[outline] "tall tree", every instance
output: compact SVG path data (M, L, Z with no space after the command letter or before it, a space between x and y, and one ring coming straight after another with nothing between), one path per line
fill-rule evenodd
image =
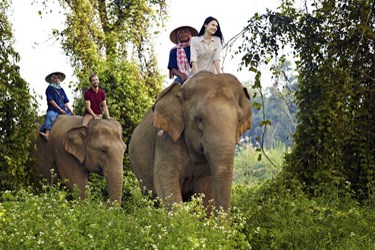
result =
M9 3L5 0L0 1L0 190L14 189L26 184L28 175L25 166L29 160L29 136L35 127L34 123L36 116L36 111L37 103L35 99L29 92L29 87L27 82L21 78L17 64L19 61L19 55L12 47L14 40L11 26L7 17L7 12L9 8Z
M156 95L160 90L162 85L162 79L157 67L157 61L153 49L153 37L159 27L163 26L163 21L166 16L166 4L164 0L132 0L128 1L116 0L109 1L101 0L59 0L60 5L64 8L66 17L66 28L61 31L54 30L54 35L62 40L62 46L67 55L71 58L71 63L78 79L77 90L79 94L90 86L88 76L93 72L97 73L101 82L101 86L107 93L107 102L111 115L124 125L124 134L128 142L131 133L140 120L146 109L150 107ZM77 98L75 108L80 113L83 106L83 98ZM44 3L47 9L49 2L45 1Z
M268 11L263 15L256 15L250 20L244 32L245 39L239 51L247 51L242 62L251 70L257 72L260 64L267 64L271 58L279 57L280 49L287 45L292 47L295 57L299 74L299 87L296 94L296 99L299 109L297 117L299 123L294 138L295 147L288 157L284 171L297 177L301 182L306 184L307 190L316 193L339 188L344 189L350 186L352 191L356 191L356 197L360 199L374 193L375 185L375 109L374 93L375 85L375 13L374 0L323 0L313 1L311 5L306 0L303 9L296 9L294 0L283 0L277 11Z

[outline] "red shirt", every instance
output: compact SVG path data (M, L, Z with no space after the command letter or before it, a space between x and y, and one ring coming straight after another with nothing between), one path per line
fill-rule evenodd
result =
M100 88L98 88L98 92L97 93L91 88L90 88L85 92L84 96L84 100L86 101L90 101L92 111L96 114L98 115L102 113L101 110L101 103L106 99L106 95L104 91Z

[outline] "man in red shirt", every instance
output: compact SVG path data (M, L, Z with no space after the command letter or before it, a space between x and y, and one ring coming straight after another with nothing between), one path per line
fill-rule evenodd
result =
M110 119L109 112L106 102L106 95L104 90L99 87L99 80L97 75L95 74L91 74L89 78L89 79L91 83L91 88L90 88L84 93L85 109L82 125L87 126L91 119L102 119L102 111L103 111L106 118Z

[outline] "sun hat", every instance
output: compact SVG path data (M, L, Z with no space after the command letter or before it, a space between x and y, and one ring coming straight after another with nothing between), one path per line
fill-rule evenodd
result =
M190 26L181 26L179 27L174 29L170 34L170 40L175 44L179 43L178 42L177 34L180 29L185 28L189 30L191 34L191 36L195 36L198 35L198 31L194 28Z
M45 81L48 83L51 83L52 79L52 76L56 74L58 74L60 77L60 82L64 81L64 80L66 77L64 73L60 72L54 72L52 73L51 73L45 77Z

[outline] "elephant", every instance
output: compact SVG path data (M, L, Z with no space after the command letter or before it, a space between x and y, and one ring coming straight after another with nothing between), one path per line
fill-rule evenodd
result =
M140 183L142 190L146 193L152 192L152 195L166 201L169 208L174 203L189 201L194 194L204 194L203 204L209 211L221 209L229 213L231 205L231 195L235 146L243 132L251 128L252 124L252 108L248 92L234 75L225 73L219 74L203 71L189 78L182 87L179 83L173 83L159 94L153 106L147 111L139 125L133 131L128 147L129 159L133 171ZM210 207L213 201L214 207Z
M116 201L121 205L122 197L123 173L123 162L126 145L122 139L122 125L113 119L105 120L103 119L93 120L86 126L82 126L82 116L59 115L50 132L50 137L47 142L43 137L38 135L35 139L34 148L31 153L35 160L35 166L36 180L47 179L50 184L55 180L51 175L51 168L55 173L57 179L66 180L69 190L73 191L74 186L77 185L81 199L85 199L89 173L95 173L104 176L107 182L107 187L109 198L112 202Z

